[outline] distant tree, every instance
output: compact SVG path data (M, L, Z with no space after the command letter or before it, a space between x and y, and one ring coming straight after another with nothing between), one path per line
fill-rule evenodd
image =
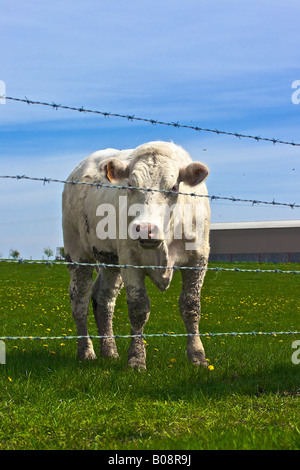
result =
M13 259L17 259L20 258L20 252L18 250L12 249L11 248L9 256L13 258Z
M64 247L59 247L58 250L58 255L61 259L65 259L65 254Z
M43 253L44 251L44 253L47 257L48 259L53 256L53 252L50 248L49 246L48 248L44 248Z

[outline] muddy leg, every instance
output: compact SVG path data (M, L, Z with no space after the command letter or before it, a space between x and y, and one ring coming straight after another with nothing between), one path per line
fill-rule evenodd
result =
M87 321L89 310L89 305L92 287L92 280L93 266L71 266L69 269L71 278L69 290L73 319L74 318L77 328L78 336L88 336ZM96 355L95 355L92 342L89 338L78 339L78 356L80 360L91 359L96 359Z
M131 325L131 335L143 335L144 327L149 317L150 311L150 303L144 283L144 275L138 270L122 270L122 275L126 289L128 308L128 312ZM128 352L128 366L132 368L146 369L146 353L144 339L141 337L136 337L131 339L131 343Z
M206 271L196 271L182 270L182 289L179 301L179 306L181 315L186 327L187 333L198 334L199 330L200 313L201 309L200 304L200 299L201 289ZM187 352L188 360L190 361L195 365L200 365L204 367L208 366L203 345L199 336L190 336L187 341Z
M92 294L93 308L99 336L113 336L113 316L116 298L123 284L119 270L118 270L108 268L104 270L102 269L93 285ZM114 338L108 338L106 339L100 339L100 350L102 356L106 357L119 358L116 345Z

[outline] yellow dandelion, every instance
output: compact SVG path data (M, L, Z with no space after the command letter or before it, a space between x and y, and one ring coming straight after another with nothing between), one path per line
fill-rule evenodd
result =
M214 366L213 365L209 365L208 368L209 372L210 371L214 370Z
M9 376L8 378L9 382L12 382L12 380Z
M170 360L171 363L175 363L176 361L177 360L173 358Z

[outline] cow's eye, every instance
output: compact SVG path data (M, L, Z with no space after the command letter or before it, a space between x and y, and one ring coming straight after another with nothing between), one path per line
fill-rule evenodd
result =
M172 192L178 192L179 188L179 184L177 182L171 189Z

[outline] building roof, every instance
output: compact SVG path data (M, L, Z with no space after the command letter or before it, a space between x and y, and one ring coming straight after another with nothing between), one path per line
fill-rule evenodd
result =
M300 219L296 220L288 220L266 221L240 222L222 223L211 223L210 228L212 230L229 230L252 229L258 229L291 228L295 228L300 227Z

